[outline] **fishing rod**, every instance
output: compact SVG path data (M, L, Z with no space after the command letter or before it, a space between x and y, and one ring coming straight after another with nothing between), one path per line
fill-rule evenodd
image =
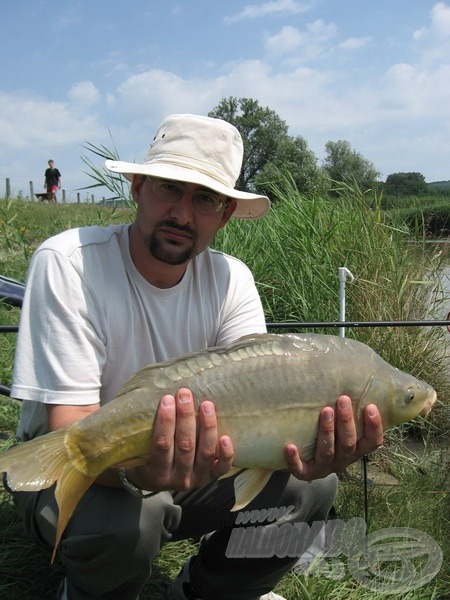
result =
M446 319L442 320L396 320L374 321L341 321L319 322L293 322L267 323L268 328L292 329L305 328L335 328L348 327L350 328L357 327L413 327L432 326L430 327L443 326L450 327L450 313Z
M17 325L0 325L0 332L3 333L14 333L18 332L19 326Z
M339 328L344 327L348 328L365 327L423 327L427 326L429 327L446 326L450 330L450 318L443 320L414 320L410 321L402 320L370 321L342 321L320 322L275 322L266 324L268 329L273 329L328 328ZM0 333L7 333L18 332L19 325L0 325Z

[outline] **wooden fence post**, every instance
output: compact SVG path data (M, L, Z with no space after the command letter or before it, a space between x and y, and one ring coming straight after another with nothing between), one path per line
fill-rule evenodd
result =
M29 182L30 190L30 201L33 202L34 200L34 189L33 182L31 181Z
M6 198L7 200L10 196L10 179L8 178L6 178Z

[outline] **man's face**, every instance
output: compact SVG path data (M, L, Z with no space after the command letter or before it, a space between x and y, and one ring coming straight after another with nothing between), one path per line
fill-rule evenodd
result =
M152 180L145 177L135 176L132 186L132 192L133 198L137 204L137 213L135 223L143 243L153 257L166 264L177 265L183 264L206 248L219 230L225 226L232 214L237 202L233 201L218 212L211 214L204 214L195 210L190 192L206 189L194 184L182 183L187 192L176 202L167 202L158 197L153 188Z

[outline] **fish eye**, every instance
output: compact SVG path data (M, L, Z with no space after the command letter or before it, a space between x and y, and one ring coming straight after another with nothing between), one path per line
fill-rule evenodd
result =
M407 394L406 392L405 403L408 405L413 401L415 396L413 391L412 389L408 389Z

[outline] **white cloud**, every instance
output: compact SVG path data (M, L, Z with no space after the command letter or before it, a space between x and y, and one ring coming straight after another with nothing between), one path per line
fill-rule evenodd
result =
M339 44L339 48L343 50L347 50L351 51L362 47L368 44L372 41L372 37L368 36L369 37L353 38L349 38Z
M214 95L214 87L219 85L220 77L212 81L198 78L186 79L173 73L159 69L153 69L130 77L119 86L116 96L119 111L125 110L128 119L143 119L147 121L154 118L154 114L167 114L178 111L183 107L184 112L194 111L196 107L204 105L209 107L207 111L212 107L211 102Z
M7 153L9 148L15 149L28 147L34 144L42 146L49 146L64 145L83 140L99 132L95 116L76 114L68 104L19 94L0 93L0 146L2 153Z
M291 26L285 26L276 34L267 38L265 42L266 50L273 55L279 55L289 53L299 48L304 40L304 35L298 29Z
M424 69L420 65L416 66L409 64L396 64L390 68L387 73L382 97L388 106L391 102L402 110L396 117L401 120L416 117L424 118L432 116L438 118L440 114L444 119L450 116L449 108L450 104L450 89L448 85L450 78L450 64L440 66L433 70Z
M413 36L416 40L441 38L448 39L450 38L450 7L444 2L439 2L432 7L431 14L431 27L424 27L414 32Z
M413 38L416 43L416 49L420 54L422 64L432 65L444 62L448 63L450 59L450 6L444 2L440 2L435 4L430 14L431 23L429 27L423 27L413 33Z
M85 110L89 109L98 102L101 96L99 91L95 85L89 81L83 81L74 85L69 89L68 96L69 100L78 108Z
M224 24L230 24L239 21L271 16L282 16L307 12L312 8L312 3L300 2L293 0L274 0L270 2L265 2L258 4L246 5L242 11L231 16L224 18Z
M308 23L303 31L291 26L285 26L277 33L272 36L268 36L265 40L265 50L272 56L277 56L290 54L295 56L297 60L303 63L316 59L328 51L331 43L337 32L337 26L333 23L325 23L323 20L319 19L311 23Z

